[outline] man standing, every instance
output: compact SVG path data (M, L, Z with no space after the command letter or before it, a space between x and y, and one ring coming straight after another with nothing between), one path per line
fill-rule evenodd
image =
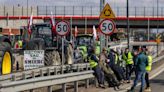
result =
M130 49L126 48L124 54L123 52L123 56L122 56L124 61L126 62L126 77L127 83L130 83L130 79L133 67L133 58L132 53L128 50Z
M130 92L134 92L134 90L139 80L141 79L141 87L139 92L143 92L145 79L146 67L148 64L148 59L144 52L144 50L142 47L141 50L137 58L136 59L136 63L135 61L136 65L136 75L133 86L131 87Z
M147 48L146 50L146 54L148 58L148 66L146 66L146 74L145 75L146 87L145 91L151 91L149 79L149 72L151 71L152 63L152 56L151 56L149 51L148 50Z

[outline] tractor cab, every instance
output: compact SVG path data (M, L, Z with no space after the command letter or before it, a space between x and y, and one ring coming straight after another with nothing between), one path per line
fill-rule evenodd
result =
M95 41L92 34L81 34L83 35L78 35L76 38L76 45L77 47L80 51L82 55L84 60L86 60L88 55L88 53L91 49L95 48L95 51L97 52L95 52L97 55L100 54L100 50L99 52L100 48L100 44L99 46L98 41Z

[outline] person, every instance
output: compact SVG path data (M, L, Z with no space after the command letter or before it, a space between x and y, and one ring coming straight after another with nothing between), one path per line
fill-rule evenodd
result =
M132 75L133 63L133 58L132 53L128 50L130 49L126 48L125 51L122 56L126 63L126 77L127 83L130 83L131 73Z
M149 72L151 71L152 63L152 56L151 56L149 51L147 50L149 49L146 49L146 53L148 60L148 66L146 68L146 72L145 77L146 87L145 91L151 91L149 79Z
M115 91L117 87L118 90L119 88L119 86L120 84L115 75L113 71L107 64L109 61L109 59L107 57L107 49L105 48L103 48L101 55L100 53L100 58L99 63L101 68L105 75L105 78L108 83L108 86L111 87L111 86L114 87Z
M105 88L104 83L104 75L102 71L101 72L101 68L100 68L98 63L99 61L98 57L95 55L95 51L93 47L90 51L88 59L89 61L89 63L94 72L96 78L97 78L99 85L99 87L104 88Z
M108 56L109 61L108 64L110 68L111 66L111 68L114 72L119 82L120 81L122 84L124 79L123 71L119 65L118 63L119 63L118 53L116 52L112 49L111 49Z
M143 50L143 49L142 47L140 52L139 50L139 53L136 59L136 76L133 84L130 90L128 91L130 92L134 92L134 90L139 80L141 79L141 87L139 92L143 92L145 80L146 67L148 64L148 59Z
M134 71L135 72L135 76L136 76L136 64L137 66L136 61L138 54L138 50L134 50L133 53L133 59L134 63L132 71Z

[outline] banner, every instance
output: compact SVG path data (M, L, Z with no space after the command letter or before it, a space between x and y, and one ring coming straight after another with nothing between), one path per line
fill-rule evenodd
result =
M45 66L44 65L44 50L25 50L24 53L24 70L27 70L37 68Z

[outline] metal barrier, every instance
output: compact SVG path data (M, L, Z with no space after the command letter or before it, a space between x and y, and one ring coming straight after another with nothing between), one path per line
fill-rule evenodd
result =
M91 70L87 70L89 71L78 72L66 74L52 76L48 76L36 78L25 80L13 81L8 83L4 83L0 85L1 89L0 90L2 92L15 92L27 90L43 87L47 87L47 86L49 87L48 91L49 89L49 92L53 91L52 90L51 86L54 85L58 84L62 84L65 85L65 83L78 81L87 79L95 77L93 75L93 71ZM76 89L78 89L77 86L78 88L78 83L74 83L77 85L75 85ZM62 89L65 90L65 89L66 88Z
M25 79L32 78L36 76L40 76L49 75L52 73L55 75L59 74L63 74L64 72L69 73L75 71L87 70L91 70L90 65L87 63L83 63L85 64L76 64L70 65L56 66L52 66L40 68L30 70L19 72L6 75L0 76L0 84L2 83L9 82L13 80L15 81Z

